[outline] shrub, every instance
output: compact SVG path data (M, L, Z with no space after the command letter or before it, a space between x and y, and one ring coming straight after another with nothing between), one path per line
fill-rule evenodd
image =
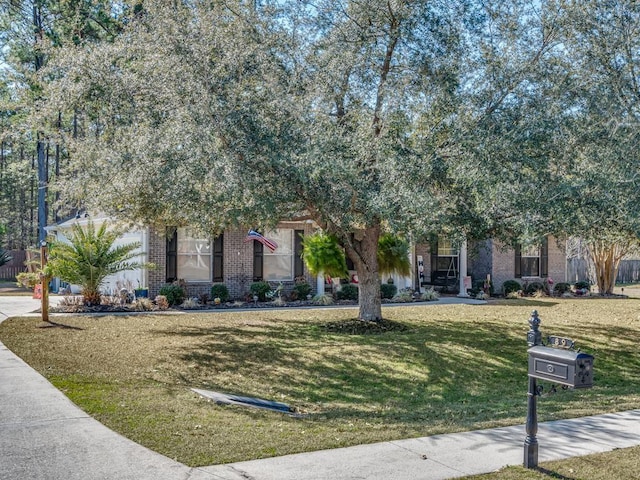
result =
M347 284L342 286L341 290L337 291L337 296L338 300L358 300L358 287L353 284Z
M133 309L136 311L149 311L153 310L153 303L150 298L145 297L141 297L136 299L132 305Z
M199 303L198 299L194 298L186 298L181 305L181 308L186 309L196 309L200 307L200 303Z
M569 283L561 282L556 284L555 284L553 288L553 291L559 295L563 295L564 293L572 291L571 290L571 286Z
M404 303L413 301L413 290L410 288L406 288L399 291L393 296L392 300L398 302L404 302Z
M503 283L503 293L505 297L508 297L511 293L520 291L522 288L521 284L518 281L514 280L508 280Z
M215 284L211 286L210 297L213 299L219 298L222 303L229 301L229 292L227 286L224 284Z
M432 287L421 294L421 300L426 301L434 301L439 299L440 297L438 293Z
M587 281L579 281L574 284L575 291L576 290L585 290L590 291L591 284Z
M37 284L41 283L40 277L37 273L31 272L22 272L17 275L16 279L18 285L33 290Z
M169 308L169 304L166 296L162 295L158 295L157 297L156 295L155 302L156 304L160 310L165 310Z
M265 281L258 281L260 282L255 282L251 284L250 289L251 294L258 297L258 300L263 302L266 301L268 292L271 292L271 287L269 283Z
M394 297L396 295L397 291L397 287L393 284L387 283L383 283L380 288L381 292L381 298L384 299L390 299Z
M317 295L313 297L312 302L317 305L330 305L334 303L333 298L331 295L325 294L323 295Z
M311 285L310 285L306 282L302 282L298 283L294 286L293 291L294 292L297 299L302 300L306 300L307 296L311 293L312 289Z
M529 295L534 295L538 293L536 292L544 292L545 288L543 284L539 282L534 281L527 284L525 288L525 293Z
M168 284L161 287L159 291L159 295L166 297L169 306L178 305L182 304L185 297L185 292L181 286L172 284Z

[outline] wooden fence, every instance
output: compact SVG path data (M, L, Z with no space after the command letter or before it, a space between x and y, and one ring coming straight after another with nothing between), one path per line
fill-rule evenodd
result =
M10 262L0 267L0 279L12 281L15 281L16 276L20 273L27 270L24 264L26 259L26 252L22 250L11 250L8 251L12 258Z
M577 281L589 280L593 283L595 279L591 279L588 266L588 263L586 259L573 258L567 260L567 281L570 283L574 283ZM622 260L618 272L616 279L616 284L627 283L636 283L640 282L640 260Z

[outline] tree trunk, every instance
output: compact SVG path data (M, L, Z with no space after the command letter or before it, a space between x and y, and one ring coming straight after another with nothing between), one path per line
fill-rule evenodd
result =
M617 244L609 244L601 241L599 242L591 242L588 246L592 261L594 265L596 277L596 281L600 295L609 295L613 294L617 273L621 260L626 253L626 248Z
M365 321L372 321L376 322L382 320L381 307L380 282L377 257L378 247L378 242L381 230L379 222L375 222L374 224L353 234L345 246L348 255L354 263L358 276L359 298L359 312L358 319Z

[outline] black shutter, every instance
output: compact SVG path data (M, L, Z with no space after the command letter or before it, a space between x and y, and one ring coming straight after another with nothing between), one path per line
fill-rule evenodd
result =
M432 282L433 280L434 274L438 269L438 241L437 236L432 236L430 244L430 267Z
M301 277L304 275L304 267L302 253L303 249L302 247L304 231L302 230L295 230L294 233L294 278Z
M545 236L543 239L540 251L540 276L544 278L548 277L548 238Z
M515 246L515 275L514 273L515 278L522 278L522 266L521 245L519 244Z
M263 280L263 244L257 241L253 241L253 281L259 281Z
M174 228L167 228L166 239L166 282L170 283L177 280L177 244L178 240L177 235L177 228L173 227Z
M223 249L224 243L223 238L223 233L214 239L213 248L213 282L224 282L223 261Z

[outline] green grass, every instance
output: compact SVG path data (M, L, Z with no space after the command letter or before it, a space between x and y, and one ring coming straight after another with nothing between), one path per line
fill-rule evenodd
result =
M637 480L640 469L640 447L621 449L599 454L595 454L558 461L540 463L538 470L530 470L523 467L508 467L494 473L476 476L465 477L459 480L546 480L550 479L571 480Z
M129 438L190 466L205 465L380 441L524 423L526 412L526 335L531 309L539 309L544 333L572 337L583 350L595 356L595 387L589 390L564 392L539 401L539 421L640 408L640 356L636 355L640 337L640 299L543 299L494 301L488 306L434 305L384 308L385 318L404 324L408 328L375 335L348 335L326 330L324 323L350 319L356 311L336 309L229 312L177 315L84 317L68 316L55 320L78 329L38 328L39 319L13 319L0 325L0 340L55 384L89 414ZM229 406L223 407L207 401L190 391L190 386L287 402L306 416L296 419L276 413Z

